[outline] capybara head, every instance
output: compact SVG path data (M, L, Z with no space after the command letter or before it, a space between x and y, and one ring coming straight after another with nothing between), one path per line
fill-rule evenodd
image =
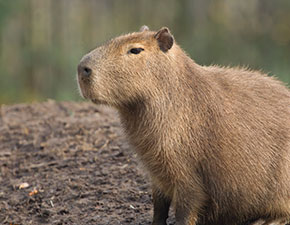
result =
M125 104L136 101L145 96L150 96L150 92L156 91L165 80L164 74L170 74L171 71L165 72L168 67L164 66L173 60L172 53L173 55L174 40L168 28L163 28L156 32L150 31L147 26L142 26L139 32L134 33L118 37L109 41L103 45L93 50L83 57L78 67L78 81L81 93L84 97L90 99L94 102L119 107Z

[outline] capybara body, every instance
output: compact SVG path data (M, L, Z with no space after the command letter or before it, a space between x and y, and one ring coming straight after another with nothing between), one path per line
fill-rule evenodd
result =
M170 205L175 206L176 225L228 225L245 224L251 221L261 224L285 224L290 218L290 91L279 81L262 73L242 68L227 68L215 66L201 66L195 63L174 41L173 37L167 28L163 28L156 32L144 27L138 32L117 37L85 55L78 66L78 81L82 95L96 103L112 106L118 110L125 131L141 162L147 170L152 182L154 211L153 225L165 225Z

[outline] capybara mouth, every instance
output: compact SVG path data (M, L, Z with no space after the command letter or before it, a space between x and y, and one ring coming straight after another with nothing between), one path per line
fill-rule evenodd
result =
M98 104L100 102L96 99L91 99L92 102L96 104Z
M105 102L95 98L91 99L90 98L91 102L93 102L95 104L105 104Z

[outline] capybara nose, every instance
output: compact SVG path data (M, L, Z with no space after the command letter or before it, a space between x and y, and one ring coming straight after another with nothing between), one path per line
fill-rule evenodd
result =
M92 69L91 69L88 67L81 64L79 64L78 67L78 73L80 77L84 79L88 79L92 73Z

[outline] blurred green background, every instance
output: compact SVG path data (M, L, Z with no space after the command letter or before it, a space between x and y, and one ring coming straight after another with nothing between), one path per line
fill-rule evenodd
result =
M233 66L246 65L254 69L259 69L277 77L286 83L290 85L290 0L282 0L174 0L82 0L0 0L0 104L9 104L19 102L41 101L49 98L59 100L79 100L75 76L77 65L82 55L108 39L121 34L139 30L140 26L146 24L151 29L156 30L163 26L168 26L178 42L197 63L205 65L216 64Z

